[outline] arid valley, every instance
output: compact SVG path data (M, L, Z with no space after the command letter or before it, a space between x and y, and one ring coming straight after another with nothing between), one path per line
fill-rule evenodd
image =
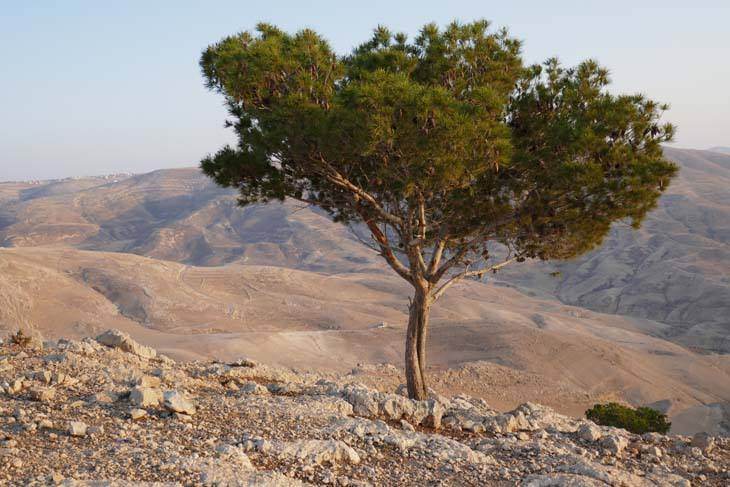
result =
M361 380L392 389L402 382L402 353L407 313L408 287L346 227L332 222L323 213L295 202L237 208L235 192L220 189L193 168L156 171L146 174L0 184L0 328L6 335L20 328L41 334L45 339L91 337L113 327L177 360L214 359L227 361L243 355L265 363L324 373L359 372ZM434 309L430 342L431 387L443 394L467 393L484 399L494 408L505 411L529 400L578 417L594 403L611 399L634 405L651 405L669 414L675 432L728 434L730 400L730 156L719 152L666 149L667 156L680 164L681 172L640 231L617 226L601 248L577 260L546 264L536 262L508 268L483 280L459 284Z

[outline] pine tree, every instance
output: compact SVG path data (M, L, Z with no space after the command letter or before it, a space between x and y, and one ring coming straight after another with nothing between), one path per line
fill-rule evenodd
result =
M244 32L224 39L204 50L200 63L208 88L223 94L239 144L224 147L201 162L202 170L220 185L239 189L241 205L293 198L325 209L335 221L362 225L371 233L373 247L399 276L412 285L405 360L409 397L426 398L426 350L429 310L451 285L461 280L480 277L513 262L528 259L568 259L598 246L615 221L630 220L637 228L678 169L664 158L660 144L671 140L675 128L659 121L666 107L640 95L611 95L607 70L590 60L568 69L552 58L542 65L524 66L520 42L482 20L466 24L452 23L443 29L427 24L413 40L378 26L371 39L345 56L338 56L323 38L310 29L288 34L269 24L259 24L255 33ZM496 262L492 254L496 248L506 249L508 256Z

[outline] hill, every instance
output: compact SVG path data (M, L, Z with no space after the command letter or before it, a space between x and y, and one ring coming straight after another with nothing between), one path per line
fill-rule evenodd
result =
M242 209L236 206L234 192L218 188L195 169L164 170L108 182L100 178L61 183L23 187L16 183L0 183L0 245L9 247L61 245L86 250L124 252L193 265L214 266L232 263L267 265L322 272L354 272L381 269L379 258L362 245L348 229L332 222L318 210L288 201L282 204L256 205ZM647 319L657 323L646 323L645 331L703 351L730 352L730 206L730 157L719 153L666 148L667 156L681 165L680 174L638 232L618 224L602 247L582 258L558 264L536 263L508 268L498 278L527 292L554 296L564 302L600 311ZM555 270L561 273L558 279L549 277Z

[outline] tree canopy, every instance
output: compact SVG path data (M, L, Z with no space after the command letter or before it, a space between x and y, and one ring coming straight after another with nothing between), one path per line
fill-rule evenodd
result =
M640 95L617 95L610 92L608 71L592 59L568 69L552 58L541 65L526 66L521 57L521 42L483 20L464 24L426 25L414 39L378 26L371 39L342 57L312 29L289 34L269 24L258 24L255 33L244 32L224 39L204 50L200 63L208 88L223 94L239 144L225 147L203 160L200 167L220 185L239 188L241 205L292 198L323 208L337 221L366 224L374 247L401 277L413 285L422 316L453 282L493 270L511 260L569 258L598 246L615 221L628 219L637 227L678 169L663 157L661 143L671 140L675 128L660 121L665 106ZM495 244L508 248L510 260L494 262L490 252ZM412 326L424 329L416 338L425 342L426 318Z

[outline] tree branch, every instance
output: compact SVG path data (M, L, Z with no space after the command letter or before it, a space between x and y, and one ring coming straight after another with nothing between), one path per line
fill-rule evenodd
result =
M439 265L448 239L443 237L439 237L434 248L429 265L427 271L426 276L429 280Z
M347 190L356 195L358 199L367 201L373 207L380 217L389 223L395 225L402 225L402 219L387 211L381 206L373 196L358 186L354 184L345 177L330 164L319 154L319 160L324 168L323 176L332 183L342 188Z
M433 302L437 301L445 292L449 287L465 278L470 277L481 276L488 272L495 271L517 260L517 255L499 264L486 268L473 271L469 271L468 268L462 272L454 276L443 284L434 293L433 298Z
M409 269L402 264L398 259L391 248L390 243L385 233L378 228L377 223L359 211L358 212L365 222L374 238L380 249L380 253L397 274L410 283L413 283L413 279Z

